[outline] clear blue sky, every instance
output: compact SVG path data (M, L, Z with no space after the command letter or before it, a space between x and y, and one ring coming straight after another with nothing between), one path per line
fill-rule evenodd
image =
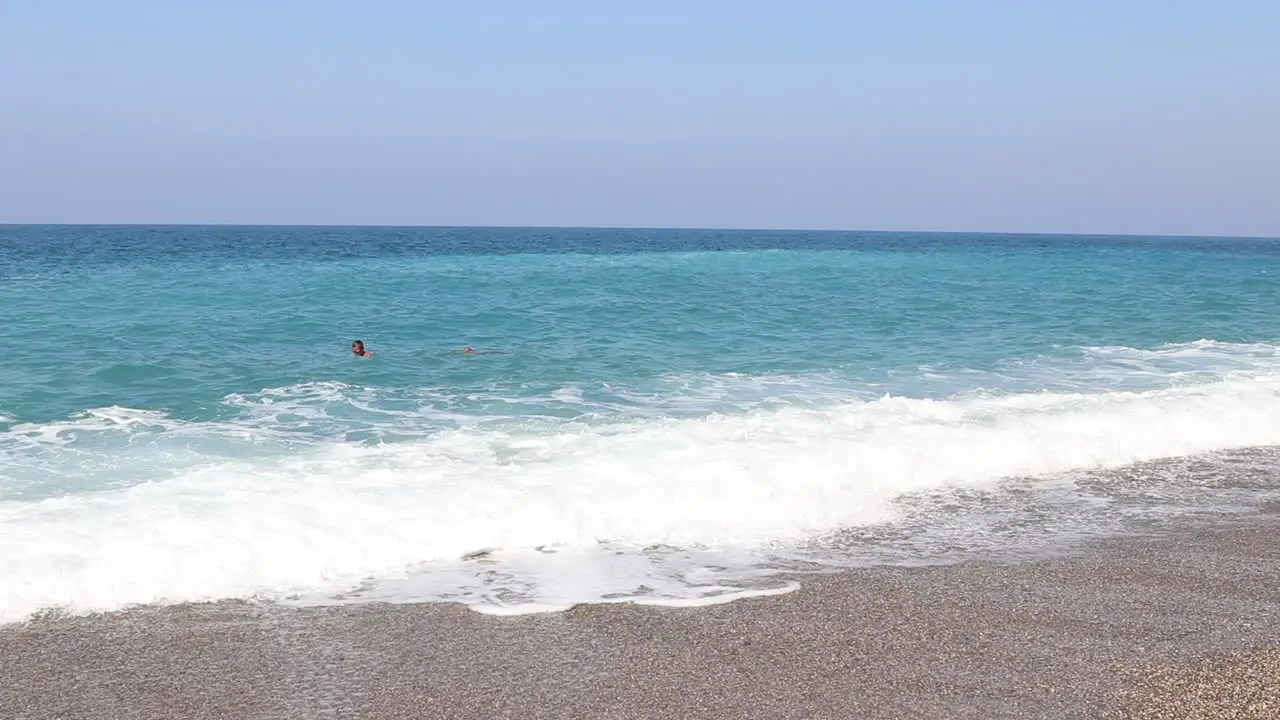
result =
M1196 0L809 1L614 0L325 1L0 0L0 222L119 222L697 226L1280 235L1280 2Z

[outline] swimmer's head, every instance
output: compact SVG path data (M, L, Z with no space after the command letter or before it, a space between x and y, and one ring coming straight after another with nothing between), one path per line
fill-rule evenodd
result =
M463 352L467 354L471 354L475 353L475 349L469 346L463 349Z
M355 340L352 344L352 350L353 354L363 356L365 352L364 344L362 340Z

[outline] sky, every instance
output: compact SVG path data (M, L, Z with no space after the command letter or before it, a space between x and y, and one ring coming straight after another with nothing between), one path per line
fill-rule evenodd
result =
M0 0L0 223L164 223L715 227L1280 236L1280 4L1271 0L804 1L610 0L327 1Z

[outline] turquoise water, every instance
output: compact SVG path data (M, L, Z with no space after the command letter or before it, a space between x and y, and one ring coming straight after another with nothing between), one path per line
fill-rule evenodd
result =
M823 542L851 530L911 526L921 539L955 524L947 543L978 543L1008 507L931 521L909 504L946 489L993 493L1011 478L1039 478L1037 488L1071 498L1073 525L1135 505L1070 474L1280 443L1280 242L1269 240L834 233L495 229L0 227L0 335L9 351L0 393L0 575L25 579L0 593L0 621L49 605L94 609L136 602L256 595L286 597L353 592L511 608L611 597L688 602L744 587L793 549ZM348 350L358 337L375 356L361 359ZM484 551L482 571L460 557ZM715 583L692 579L718 567ZM1209 503L1208 491L1178 507Z

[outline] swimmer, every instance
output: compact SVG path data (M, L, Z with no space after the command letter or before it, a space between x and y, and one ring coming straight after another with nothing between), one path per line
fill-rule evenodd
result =
M363 340L355 340L352 344L352 351L354 355L362 357L372 357L372 353L365 351Z
M461 351L465 354L475 354L475 349L469 346L467 346Z

